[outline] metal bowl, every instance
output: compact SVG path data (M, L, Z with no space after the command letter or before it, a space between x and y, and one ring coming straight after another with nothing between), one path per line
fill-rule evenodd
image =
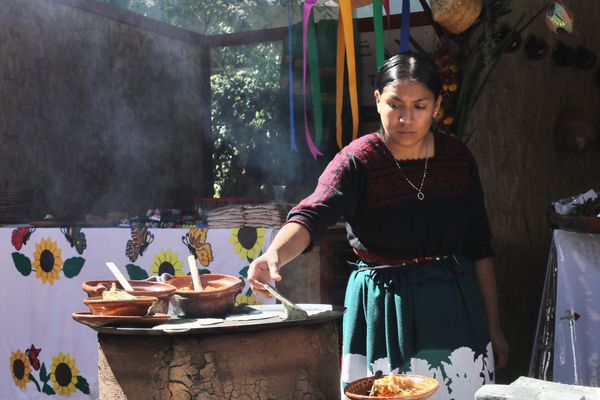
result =
M205 274L200 276L201 284L205 289L204 291L182 290L185 288L189 289L193 288L193 284L191 276L182 276L173 278L167 281L167 283L177 288L170 300L173 311L177 316L192 318L221 317L228 313L233 307L235 303L235 297L243 289L244 285L243 281L239 278L234 276L217 274Z

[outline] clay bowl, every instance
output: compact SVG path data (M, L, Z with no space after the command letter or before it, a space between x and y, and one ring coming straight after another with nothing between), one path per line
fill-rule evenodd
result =
M241 291L244 286L242 280L235 276L216 274L205 274L200 276L202 286L206 289L203 291L193 291L181 290L184 288L193 288L193 284L191 276L182 276L173 278L167 281L170 285L174 285L177 289L171 299L171 305L174 313L178 316L192 318L220 317L228 313L234 306L236 295Z
M175 292L176 288L171 285L163 283L138 280L130 280L129 282L134 290L132 291L127 291L127 293L136 296L150 296L158 298L158 300L152 308L150 313L168 313L169 299ZM116 288L120 290L124 290L117 280L93 280L84 282L81 287L88 295L88 297L99 296L106 290L110 290L113 282L116 283Z
M140 296L132 299L112 300L104 300L101 295L94 297L83 299L84 304L88 307L93 315L108 316L143 316L147 315L149 310L158 300L156 297L148 296Z
M550 210L547 215L550 225L554 228L562 229L570 231L585 233L600 233L600 217L594 217L574 216L562 215Z
M429 398L436 392L439 386L439 383L436 379L420 375L404 374L402 375L409 378L420 385L424 386L424 390L417 394L388 396L369 396L370 391L376 378L373 376L357 380L350 383L346 388L345 395L351 399L356 400L368 399L373 400L420 400Z

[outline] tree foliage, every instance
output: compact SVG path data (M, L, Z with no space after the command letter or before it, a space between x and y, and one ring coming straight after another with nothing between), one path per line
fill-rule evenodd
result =
M271 183L281 184L285 171L279 167L281 160L282 132L287 130L283 116L279 86L282 43L274 42L231 47L213 48L211 52L211 94L212 98L211 113L214 148L213 159L215 182L214 187L217 195L249 195L263 185ZM206 35L224 34L254 30L266 23L261 8L274 5L274 0L242 0L238 1L218 0L205 1L191 0L103 0L113 5L125 8L179 27Z

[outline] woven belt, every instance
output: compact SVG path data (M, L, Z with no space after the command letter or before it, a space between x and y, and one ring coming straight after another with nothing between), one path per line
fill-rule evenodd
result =
M390 259L374 256L373 254L356 249L353 249L356 255L365 260L370 262L381 263L382 265L375 266L371 267L361 267L357 270L378 269L394 267L401 267L403 266L420 264L435 261L439 261L445 259L449 257L454 257L454 258L458 264L457 258L453 255L439 256L427 256L405 259Z

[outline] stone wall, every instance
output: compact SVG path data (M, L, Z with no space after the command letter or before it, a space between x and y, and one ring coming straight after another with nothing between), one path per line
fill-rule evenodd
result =
M0 189L25 188L33 190L33 219L49 213L62 218L77 219L89 212L125 211L135 215L149 208L166 207L191 208L193 197L204 193L210 185L210 170L205 164L210 161L211 153L207 138L209 122L208 51L199 38L193 43L180 40L144 27L144 18L97 2L66 0L4 0L0 9L0 152ZM145 24L167 31L176 29L158 23Z

